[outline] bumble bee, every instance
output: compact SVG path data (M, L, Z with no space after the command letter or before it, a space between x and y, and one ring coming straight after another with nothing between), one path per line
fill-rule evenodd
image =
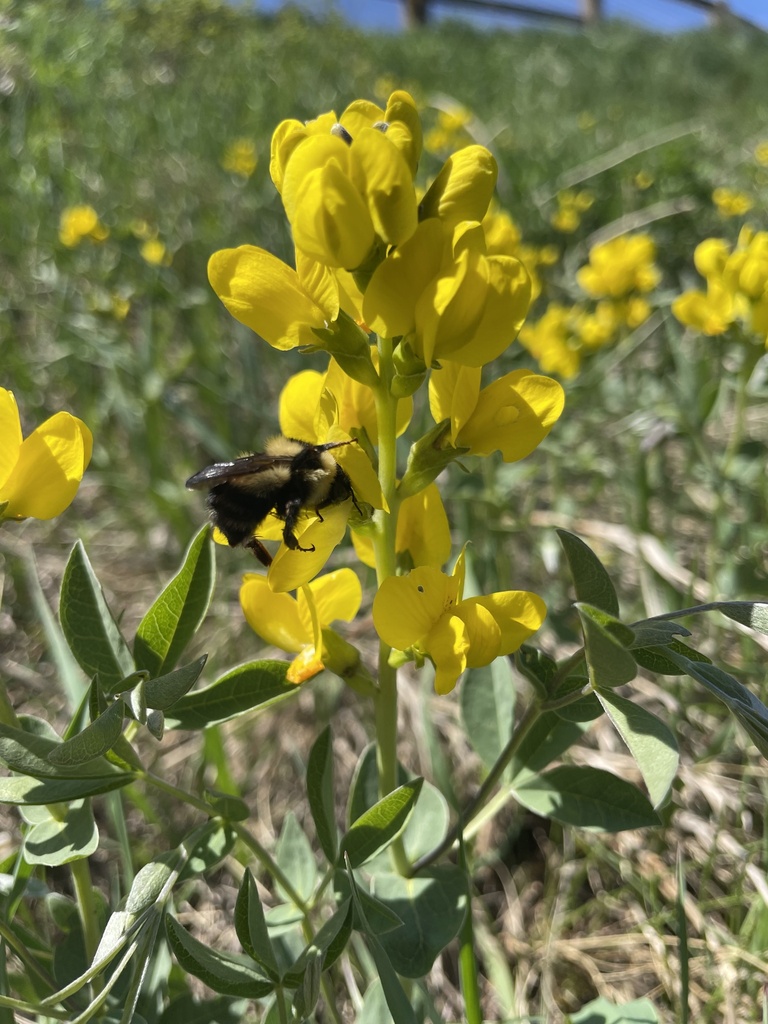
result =
M294 531L299 514L303 511L314 511L322 521L320 510L350 498L357 505L349 477L330 453L332 449L353 443L354 440L317 445L277 435L266 442L264 452L247 455L230 462L216 463L201 470L186 481L186 487L192 489L210 488L207 504L212 522L223 534L230 546L244 545L267 567L273 562L271 555L253 533L271 512L284 522L283 541L290 550L313 551L314 547L302 548Z

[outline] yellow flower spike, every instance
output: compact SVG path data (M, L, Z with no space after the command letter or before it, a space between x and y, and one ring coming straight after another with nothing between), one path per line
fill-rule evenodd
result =
M768 167L768 141L762 141L756 145L753 152L756 162L763 167Z
M417 568L407 575L384 580L373 602L374 623L381 639L395 649L403 651L412 647L429 657L436 666L436 692L443 694L452 690L464 668L489 664L499 655L512 653L526 639L540 627L546 614L546 605L536 594L519 591L500 592L485 597L460 600L463 563L461 557L452 577L426 567Z
M482 221L487 212L495 187L498 174L498 168L494 157L484 146L472 145L460 150L449 158L428 190L421 204L421 219L438 217L449 227L453 228L462 221Z
M589 263L578 270L576 275L578 283L587 294L594 298L623 298L633 291L647 292L652 290L660 281L660 273L654 263L655 245L650 235L640 234L631 236L622 236L595 246L589 252Z
M520 332L519 341L537 361L543 372L556 373L565 378L571 378L578 373L581 360L580 351L581 347L573 337L570 328L571 310L553 302L536 323L523 325Z
M482 369L478 367L466 367L450 361L444 361L439 370L435 370L431 373L428 387L430 412L437 424L448 418L451 423L451 443L453 447L458 447L457 436L477 407L480 394Z
M0 387L0 505L4 505L0 518L9 519L37 518L43 520L54 518L66 509L75 496L92 454L92 434L82 421L66 412L55 413L23 440L17 406L12 392Z
M208 277L213 289L231 314L258 334L274 348L286 350L302 345L318 345L318 339L311 329L327 326L324 313L302 287L298 274L276 257L266 251L250 245L244 245L237 248L221 250L212 255L208 264Z
M481 391L475 411L457 435L458 447L468 447L472 455L488 455L497 450L501 451L503 460L508 463L525 458L542 442L562 413L565 401L564 389L554 379L522 369L510 373L492 383Z
M754 205L753 200L745 192L731 189L726 187L717 187L712 194L712 200L721 216L725 217L744 216Z
M242 137L232 141L225 150L221 160L221 165L224 170L230 173L246 179L252 176L257 166L257 154L255 142L249 138Z

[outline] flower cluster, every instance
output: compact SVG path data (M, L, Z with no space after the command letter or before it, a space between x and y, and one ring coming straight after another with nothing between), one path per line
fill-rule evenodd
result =
M55 413L24 439L15 398L11 391L0 388L0 520L34 518L45 520L53 518L65 510L74 498L91 457L93 436L82 421L66 412Z
M740 323L768 345L768 232L756 232L744 225L734 248L725 239L709 238L699 243L693 255L696 268L706 282L706 291L695 289L685 291L672 303L672 311L679 321L709 336L723 335L733 324Z
M594 205L594 196L587 189L576 192L569 190L562 190L557 195L557 209L552 215L550 222L555 229L563 233L574 233L581 224L582 215Z
M93 242L102 242L108 238L110 232L101 222L95 209L88 205L77 205L63 209L60 216L59 237L62 244L69 248L75 248L84 240L88 239Z
M499 452L506 462L524 458L543 440L563 410L564 395L558 382L523 369L483 383L483 370L513 343L531 302L531 277L518 256L519 235L490 208L497 175L496 161L486 148L470 143L449 156L423 196L415 182L423 143L420 118L411 95L396 90L382 107L365 100L354 101L339 117L331 111L306 124L292 120L281 122L271 140L270 173L290 223L296 252L293 268L254 244L218 251L209 260L209 282L229 312L278 350L324 351L329 359L325 372L307 370L290 378L280 398L280 426L285 435L313 444L357 440L333 451L350 482L355 498L304 516L296 527L300 549L279 548L266 577L247 575L241 597L247 620L265 639L296 655L290 677L298 682L326 666L347 679L357 666L328 624L335 619L350 621L361 599L348 574L317 577L350 520L360 561L376 568L379 588L372 613L382 643L418 661L428 658L435 663L439 693L452 689L462 671L513 651L544 621L544 602L523 590L463 599L464 556L449 576L442 571L451 554L451 531L435 478L455 457ZM405 473L398 474L396 440L410 427L416 394L425 387L435 427L412 444ZM280 522L260 526L259 538L280 537ZM286 592L298 589L296 602Z

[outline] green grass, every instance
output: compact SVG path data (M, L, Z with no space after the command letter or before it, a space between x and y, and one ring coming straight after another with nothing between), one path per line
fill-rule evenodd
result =
M693 278L692 249L707 235L736 236L709 201L716 185L745 188L758 197L752 223L765 226L768 187L750 156L768 132L768 38L741 31L661 37L614 23L588 33L481 33L460 22L401 36L365 35L336 20L315 21L289 10L274 20L204 0L5 2L0 64L6 70L0 104L0 384L15 391L27 430L60 407L80 415L95 431L94 460L80 497L56 527L31 523L0 538L6 571L1 626L10 648L1 666L14 691L37 708L59 700L23 573L26 541L35 541L44 590L52 598L70 539L80 534L129 627L203 515L182 482L208 460L255 447L277 424L276 396L290 373L323 360L273 352L228 316L206 283L206 261L214 250L250 241L289 259L289 233L268 173L270 133L283 117L307 118L373 93L381 78L415 93L429 122L448 97L473 111L473 135L492 148L500 164L499 198L532 244L556 243L564 257L545 279L547 297L575 298L574 270L585 261L591 233L659 204L685 199L689 211L652 222L664 279L658 294L660 309ZM689 338L668 318L648 337L637 336L597 354L567 390L566 413L543 448L526 462L508 467L491 460L452 475L445 489L457 540L470 536L473 570L482 589L525 585L546 595L551 613L545 644L561 652L575 636L550 527L564 524L595 544L637 616L693 603L698 586L731 598L757 597L768 591L766 376L753 378L743 441L726 461L744 345L735 340ZM490 909L478 937L497 995L486 992L489 1019L573 1010L596 994L654 1000L664 1021L678 1020L675 867L679 852L694 909L687 907L692 1020L753 1019L764 972L768 928L739 847L764 870L764 766L720 710L689 683L648 684L642 698L676 725L687 763L674 804L688 815L657 834L561 842L538 821L499 820L486 842L494 854L475 880ZM231 665L230 641L248 651L235 602L243 559L225 552L211 635L213 664ZM272 788L277 820L291 802L299 770L284 761L271 719L258 732L265 756L247 775L250 792ZM764 671L752 642L711 624L697 638L748 683L764 689ZM110 232L108 241L66 249L58 241L59 212L75 203L91 203ZM557 189L573 180L596 197L576 235L558 235L549 224ZM241 135L255 139L260 163L250 182L239 181L219 166L225 145ZM413 714L436 718L458 764L465 754L454 703L430 701ZM174 256L170 267L144 263L131 226L140 219L154 226ZM596 730L584 755L627 770L607 731ZM239 724L228 737L235 764L248 763L252 739ZM295 724L298 750L315 729L315 709L303 707ZM339 729L358 741L354 709L341 707ZM159 843L160 819L143 827L141 844ZM125 321L111 313L115 293L131 301ZM631 185L640 169L654 176L648 192ZM509 366L531 365L519 347L512 348ZM440 167L436 156L422 161L425 178ZM199 749L186 772L207 770ZM658 547L637 549L637 535L655 538ZM729 966L728 985L714 989L723 963ZM450 1009L453 988L446 979L442 997Z

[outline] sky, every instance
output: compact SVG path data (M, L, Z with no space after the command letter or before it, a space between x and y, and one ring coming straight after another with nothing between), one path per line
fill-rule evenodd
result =
M680 0L602 0L606 17L618 17L638 23L644 27L666 32L682 31L706 27L707 14ZM400 0L298 0L299 4L317 13L335 9L351 22L363 28L397 32L403 26ZM514 16L491 13L487 14L462 6L430 0L432 21L449 17L462 19L487 28L514 28L524 24L554 24L540 20L521 19ZM768 31L768 0L730 0L730 9ZM573 14L580 9L580 0L516 0L517 3ZM272 11L282 6L285 0L249 0L255 9L262 11Z

